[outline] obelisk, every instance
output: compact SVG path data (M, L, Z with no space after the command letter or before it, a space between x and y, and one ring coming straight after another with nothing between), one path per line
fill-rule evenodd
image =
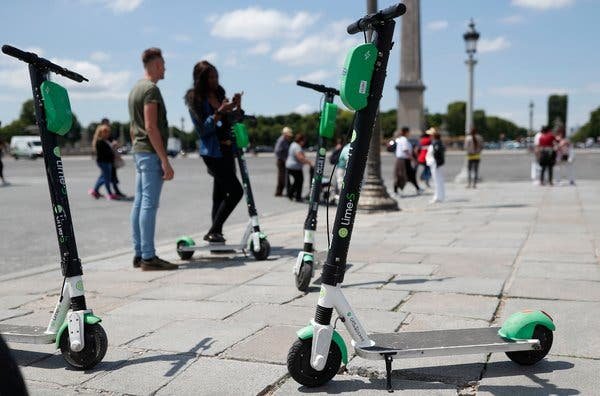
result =
M398 132L404 125L410 128L411 135L418 136L425 126L424 115L423 92L425 88L421 78L421 59L420 0L403 0L407 10L401 19L401 37L400 80L396 88L398 92L397 127Z

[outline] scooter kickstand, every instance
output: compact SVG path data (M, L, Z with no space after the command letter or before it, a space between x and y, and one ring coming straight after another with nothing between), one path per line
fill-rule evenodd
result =
M396 353L385 353L387 354L383 354L385 360L386 368L386 373L387 389L388 393L393 393L394 391L392 387L392 364L393 358L392 356Z

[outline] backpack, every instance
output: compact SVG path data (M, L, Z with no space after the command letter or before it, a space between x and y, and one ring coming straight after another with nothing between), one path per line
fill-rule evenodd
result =
M396 140L394 139L388 142L386 146L386 150L389 152L395 152L396 150Z
M445 162L445 149L442 143L438 141L434 141L432 144L433 151L433 155L436 162L436 166L439 167L443 166Z

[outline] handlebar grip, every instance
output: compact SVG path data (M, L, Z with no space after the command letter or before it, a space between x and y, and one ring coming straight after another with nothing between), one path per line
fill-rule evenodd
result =
M56 64L44 58L39 57L37 54L30 52L23 51L10 45L2 45L2 52L34 66L45 69L68 78L77 82L88 81L88 79L77 73Z
M297 85L302 87L318 90L324 87L321 85L311 83L300 80L297 80Z
M382 23L388 20L393 19L402 15L406 12L406 7L403 3L399 3L382 10L381 10L376 13L367 15L359 19L351 24L347 27L347 32L350 34L355 34L372 28L373 24L378 23Z
M40 58L35 54L30 52L26 52L12 46L8 45L2 45L2 52L8 55L16 58L25 62L30 63L34 62Z

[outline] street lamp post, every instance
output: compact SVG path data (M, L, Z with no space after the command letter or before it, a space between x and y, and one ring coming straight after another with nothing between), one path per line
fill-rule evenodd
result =
M474 91L474 67L477 62L474 57L476 50L477 42L480 36L479 32L475 30L475 25L473 19L471 19L468 30L463 35L466 47L466 52L468 56L467 60L465 62L468 68L468 95L466 107L465 134L465 141L467 136L473 128ZM467 164L466 161L462 171L455 177L455 182L465 182L467 178Z
M529 106L529 135L530 137L533 136L533 117L534 105L533 101L530 101Z

